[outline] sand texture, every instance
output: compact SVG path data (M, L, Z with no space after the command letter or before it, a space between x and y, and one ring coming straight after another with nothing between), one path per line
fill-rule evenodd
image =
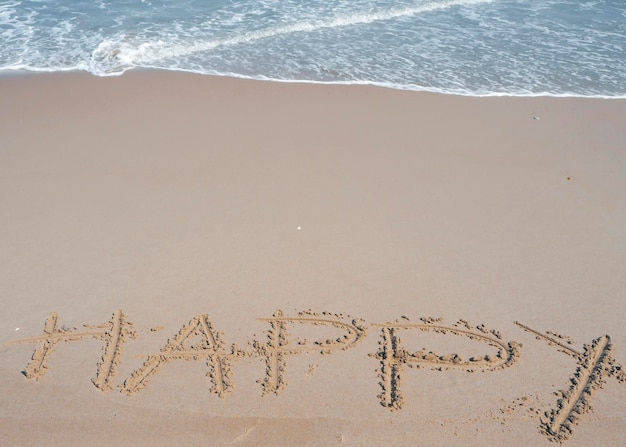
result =
M346 446L623 445L626 429L626 100L555 98L469 98L368 87L270 83L184 74L144 71L107 79L75 74L0 77L0 446L153 445Z

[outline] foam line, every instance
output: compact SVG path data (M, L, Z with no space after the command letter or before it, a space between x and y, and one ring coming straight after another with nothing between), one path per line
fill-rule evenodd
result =
M113 72L123 71L137 65L148 63L152 61L183 56L199 52L208 51L223 46L229 46L248 43L267 38L300 32L306 32L364 24L412 16L418 14L457 6L489 3L493 0L448 0L430 2L422 5L394 9L373 13L351 14L323 20L308 21L246 33L231 38L170 45L162 41L145 43L135 46L124 38L120 41L104 41L96 49L92 55L91 64L91 71L97 74L107 74Z

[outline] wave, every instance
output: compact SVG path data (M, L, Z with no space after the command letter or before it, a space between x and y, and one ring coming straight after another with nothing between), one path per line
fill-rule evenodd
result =
M161 40L145 42L137 42L136 37L123 34L113 39L108 39L101 42L92 54L89 66L89 71L98 76L120 75L129 69L136 67L147 66L156 61L180 57L200 52L209 51L219 47L243 44L277 36L301 32L310 32L320 30L365 24L401 18L457 6L490 3L494 0L445 0L430 2L422 5L391 9L377 12L353 14L324 19L298 22L293 24L245 33L228 38L202 41L174 43Z
M181 8L166 12L157 7L138 7L121 0L107 0L110 9L88 21L80 10L56 11L35 8L15 0L6 0L0 7L0 70L0 74L24 71L49 72L80 70L99 76L117 76L131 69L157 69L293 83L364 84L396 89L481 97L485 96L625 98L624 24L619 20L621 0L608 0L603 8L582 8L573 0L538 0L532 3L491 0L351 0L311 0L307 3L266 0L216 1L215 9L200 8L194 13L189 9L197 0L181 0Z

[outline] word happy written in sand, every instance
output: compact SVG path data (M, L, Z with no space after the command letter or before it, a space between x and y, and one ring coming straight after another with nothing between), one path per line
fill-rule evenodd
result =
M147 355L142 366L131 374L119 387L122 392L130 396L144 389L155 375L170 362L177 360L200 360L206 362L212 392L223 398L233 390L232 363L243 357L258 357L266 364L265 375L260 381L263 394L279 394L286 386L286 372L289 357L317 351L323 354L329 354L354 347L366 337L366 328L363 322L341 314L301 312L294 316L286 316L279 310L272 317L260 319L269 325L264 342L254 339L249 350L240 349L236 344L226 345L223 334L215 329L208 315L203 314L192 319L157 352ZM401 321L373 324L378 331L378 351L369 355L378 360L379 366L377 370L381 392L378 396L380 404L392 411L401 409L404 403L401 382L405 368L427 367L440 371L454 368L469 371L495 371L512 366L519 359L521 345L515 342L504 342L499 331L486 329L484 325L473 326L463 319L451 325L444 325L440 319L421 318L419 323L413 323L403 316ZM562 442L568 438L581 415L590 410L590 401L595 390L599 389L607 378L614 377L621 382L626 382L626 373L612 356L612 344L608 335L597 338L578 351L559 340L566 338L549 332L544 334L516 321L516 325L576 360L577 368L567 389L560 391L555 407L547 411L540 424L541 432L552 440ZM112 389L117 366L121 362L123 345L137 336L137 332L121 310L117 310L108 322L100 325L86 325L80 330L59 326L59 317L55 312L46 320L43 335L27 339L17 340L11 343L33 343L38 344L24 372L26 378L38 381L45 375L52 352L58 344L94 338L103 342L102 355L92 382L101 391L106 392ZM409 352L398 335L412 331L465 338L489 346L493 352L482 356L475 356L465 359L455 353L442 355L429 351ZM334 327L342 333L339 337L310 341L290 336L289 329L297 325Z

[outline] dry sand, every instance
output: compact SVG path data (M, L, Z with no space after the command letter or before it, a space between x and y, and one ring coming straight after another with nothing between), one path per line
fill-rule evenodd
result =
M173 73L141 72L105 79L76 74L0 77L0 445L201 445L446 445L621 445L626 437L626 332L624 328L626 280L626 100L538 98L468 98L367 87L281 84Z

